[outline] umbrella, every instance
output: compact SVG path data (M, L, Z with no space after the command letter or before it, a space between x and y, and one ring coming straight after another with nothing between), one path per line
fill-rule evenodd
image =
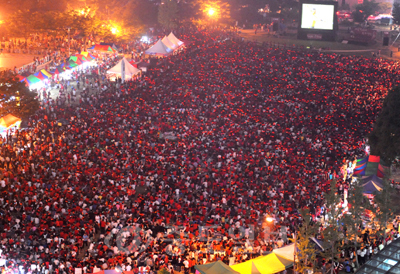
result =
M26 79L29 85L36 84L36 83L40 83L41 81L41 80L33 75L31 75L26 78Z

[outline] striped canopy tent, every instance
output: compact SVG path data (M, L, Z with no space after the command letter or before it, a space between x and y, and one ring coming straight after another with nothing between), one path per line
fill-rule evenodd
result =
M23 82L24 81L26 77L22 76L18 74L16 76L19 82Z
M68 62L68 66L71 68L77 67L79 65L77 63L71 60L69 61Z
M76 63L77 65L81 65L83 62L83 60L77 56L75 55L76 56L72 56L69 58L69 62L72 61Z
M87 57L89 57L93 59L96 59L97 57L97 55L89 53Z
M47 75L48 74L45 74L41 71L39 71L33 74L33 75L42 81L49 78Z
M382 185L381 185L376 182L372 181L368 181L367 183L363 184L362 185L363 189L363 193L368 194L373 194L377 192L379 192L383 189Z
M40 72L45 76L48 78L51 78L52 76L52 74L46 70L44 69L43 68Z
M93 58L88 55L89 56L86 56L84 57L86 61L91 61L95 59Z
M365 176L362 178L360 183L363 188L363 193L366 194L373 194L382 190L383 188L383 180L376 175L373 175L369 176Z
M40 81L42 80L37 77L33 75L31 75L27 77L26 80L27 81L29 85L33 85L34 84L42 82Z
M64 72L66 70L62 67L58 66L59 67L56 67L54 71L52 73L53 75L58 74L60 74Z
M89 61L85 58L87 57L81 54L76 54L76 55L81 61L85 62Z
M383 178L386 172L387 172L387 168L384 164L380 158L380 156L369 155L366 157L361 159L357 159L356 165L354 169L354 175L365 176L377 175L378 177Z
M109 53L113 53L117 51L116 50L110 46L108 45L101 45L97 44L88 49L89 50L93 50L101 52Z
M96 59L96 57L92 54L91 54L88 52L83 51L82 50L81 55L84 56L87 61L90 61Z

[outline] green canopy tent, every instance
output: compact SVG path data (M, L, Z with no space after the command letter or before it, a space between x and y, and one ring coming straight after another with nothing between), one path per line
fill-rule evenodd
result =
M240 273L232 269L231 267L220 261L217 261L212 263L201 265L196 265L195 268L199 273L204 274L240 274Z
M78 64L71 60L69 61L68 62L69 67L73 68L77 66L78 66Z

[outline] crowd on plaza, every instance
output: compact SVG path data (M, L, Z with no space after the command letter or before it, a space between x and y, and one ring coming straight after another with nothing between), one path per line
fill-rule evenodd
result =
M123 83L106 81L99 74L78 105L50 103L28 120L29 127L0 140L0 212L1 254L10 270L25 273L74 273L75 267L91 274L96 268L111 269L119 266L124 270L137 272L145 266L150 271L163 267L191 272L195 264L219 260L233 264L264 254L289 242L299 223L298 209L308 207L315 218L323 213L324 192L328 191L330 177L340 178L340 169L346 159L351 161L363 154L364 136L370 131L387 90L400 83L399 64L393 61L272 47L228 39L221 33L190 29L176 34L179 38L193 42L181 53L167 58L140 78ZM266 233L266 216L274 218L273 233Z

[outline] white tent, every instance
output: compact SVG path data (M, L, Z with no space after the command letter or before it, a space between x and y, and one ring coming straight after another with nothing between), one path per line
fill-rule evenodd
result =
M120 63L124 62L125 70L125 78L128 79L132 78L135 75L141 72L141 70L136 68L130 64L126 58L123 58L113 67L108 70L107 69L107 73L113 74L117 74L121 75L122 73L122 64Z
M181 41L171 32L168 36L169 41L170 41L178 47L183 45L183 42Z
M162 40L163 44L165 45L172 50L176 49L178 47L170 41L167 37L168 36L164 36L164 38Z
M294 260L294 253L295 247L294 242L293 244L287 245L287 246L276 249L273 250L274 253L288 260Z
M144 52L147 54L152 55L158 55L165 56L170 54L171 52L172 54L172 50L165 45L162 41L160 38L154 45Z

